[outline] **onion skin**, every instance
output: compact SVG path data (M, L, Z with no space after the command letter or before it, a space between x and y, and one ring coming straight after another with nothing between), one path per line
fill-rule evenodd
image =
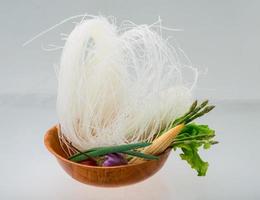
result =
M92 166L98 166L97 162L94 160L86 159L88 160L81 161L80 164L82 164Z
M105 159L102 165L102 166L106 167L115 166L123 165L127 164L127 161L123 155L118 153L110 153L112 154L107 154L105 157Z

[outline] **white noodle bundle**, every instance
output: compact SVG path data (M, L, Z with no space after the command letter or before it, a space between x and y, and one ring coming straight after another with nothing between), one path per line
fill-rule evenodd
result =
M58 87L57 110L62 133L71 144L80 150L84 150L94 147L116 145L151 140L159 130L168 126L172 120L186 112L192 101L191 91L197 80L197 71L191 66L187 67L193 72L193 85L189 85L185 82L183 70L186 66L182 65L178 56L177 50L170 46L152 26L144 25L137 26L129 23L125 23L119 27L111 23L105 17L94 17L90 19L86 19L81 21L70 34L63 49L58 77Z

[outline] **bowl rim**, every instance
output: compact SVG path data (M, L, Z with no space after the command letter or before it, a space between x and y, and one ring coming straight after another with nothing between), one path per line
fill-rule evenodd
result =
M54 125L54 126L47 130L47 131L44 136L44 144L45 146L48 150L51 153L57 158L67 163L81 167L95 169L110 169L125 168L133 166L142 165L146 164L150 162L155 162L161 159L160 157L166 154L169 154L171 150L171 148L167 148L165 151L158 155L159 157L159 159L157 160L150 160L140 163L136 163L124 165L112 166L108 167L100 166L96 166L86 165L78 163L71 161L70 160L65 158L54 151L50 144L48 136L51 134L54 134L50 131L54 129L58 130L57 129L57 125ZM57 135L57 132L56 133Z

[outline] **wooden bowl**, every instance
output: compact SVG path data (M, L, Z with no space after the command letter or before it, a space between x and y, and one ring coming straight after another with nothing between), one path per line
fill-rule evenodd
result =
M117 187L136 183L144 180L148 178L154 174L163 166L169 155L170 149L167 150L158 157L161 157L157 160L146 161L140 164L133 164L118 166L110 167L90 166L77 163L68 160L66 155L62 149L58 137L58 131L55 125L45 134L44 141L45 145L50 152L54 155L63 169L73 178L85 184L103 187Z

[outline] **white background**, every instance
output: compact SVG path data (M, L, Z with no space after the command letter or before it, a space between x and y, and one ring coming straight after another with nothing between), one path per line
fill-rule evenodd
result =
M69 33L72 27L68 24L46 35L23 49L22 44L33 36L66 18L74 15L87 13L94 14L112 15L117 17L119 23L124 19L129 19L138 24L155 22L160 16L165 26L185 30L171 34L178 44L192 60L194 65L199 67L203 73L208 69L206 77L202 75L198 87L198 94L202 97L210 97L216 99L260 99L260 81L259 77L260 71L259 51L260 41L260 23L259 16L260 1L233 0L223 1L153 1L149 0L115 1L104 0L86 1L59 1L55 0L49 1L11 1L0 1L1 43L0 53L1 57L1 65L0 94L50 93L55 94L55 78L53 64L59 62L59 53L41 51L42 44L45 48L49 44L59 44L59 32Z
M46 0L8 1L0 0L0 7L0 114L0 199L132 199L256 199L260 199L259 184L259 171L260 164L259 153L260 85L260 62L259 58L260 34L260 1L232 0L211 1L201 0L196 1L154 0L111 1L107 0L79 1ZM57 122L55 110L56 80L53 64L58 64L60 52L44 52L41 47L50 44L62 44L59 40L59 32L69 33L74 25L68 23L37 40L26 47L22 47L23 42L40 32L68 17L83 13L110 15L117 17L119 23L126 18L138 23L154 23L160 15L164 26L183 29L185 31L172 33L176 44L182 48L193 62L202 71L196 92L196 96L201 99L208 98L217 105L217 110L200 121L209 124L216 130L221 143L203 155L210 163L208 177L200 178L182 161L174 154L161 171L152 178L140 184L128 187L116 189L102 189L86 186L74 181L63 172L43 146L43 135L48 128Z

